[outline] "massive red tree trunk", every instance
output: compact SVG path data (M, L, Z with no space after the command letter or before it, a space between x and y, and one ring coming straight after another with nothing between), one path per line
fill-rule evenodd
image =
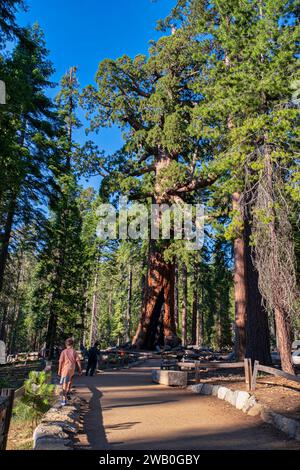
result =
M168 246L168 241L158 243L156 240L149 240L148 270L146 283L145 287L141 317L137 331L133 339L132 345L140 349L153 349L156 345L161 345L173 347L178 345L180 341L176 335L175 311L174 306L175 268L175 263L165 261L164 256L164 251ZM159 148L157 154L155 161L155 171L156 175L155 188L155 196L152 201L158 204L165 204L173 202L171 197L164 197L164 186L168 178L165 172L166 168L171 164L172 159L163 149ZM160 211L155 222L156 227L159 228L161 223L161 215Z
M135 346L140 349L152 349L160 343L160 338L164 338L164 346L175 346L179 344L179 340L176 335L176 328L174 316L174 289L175 265L164 260L162 252L157 249L156 243L152 242L149 257L149 264L147 282L145 290L145 298L141 317L137 331L132 343ZM158 330L163 305L164 309L162 324L162 331Z

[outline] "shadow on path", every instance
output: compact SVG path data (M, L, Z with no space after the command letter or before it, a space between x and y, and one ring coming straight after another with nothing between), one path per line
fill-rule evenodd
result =
M82 398L86 401L82 407L81 412L81 426L82 428L79 434L79 442L77 446L78 449L95 449L100 450L109 448L104 427L103 420L102 409L99 405L102 395L101 391L97 387L92 384L86 386L79 383L76 384L76 388Z
M256 417L247 416L227 403L214 397L198 396L185 389L179 389L153 384L151 380L151 369L157 365L153 361L149 361L148 367L137 368L133 371L124 371L100 374L93 377L76 380L77 394L86 400L82 413L82 429L77 448L99 450L165 449L214 450L250 450L300 449L299 443L292 442L284 435Z

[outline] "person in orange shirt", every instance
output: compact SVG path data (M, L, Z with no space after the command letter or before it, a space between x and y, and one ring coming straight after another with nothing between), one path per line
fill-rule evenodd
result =
M62 396L63 394L62 402L62 406L66 405L67 399L70 399L70 391L75 370L77 364L80 376L82 373L80 359L77 353L73 347L74 343L73 338L68 338L65 343L66 348L61 352L59 360L59 365L58 374L61 378L60 383L62 386Z

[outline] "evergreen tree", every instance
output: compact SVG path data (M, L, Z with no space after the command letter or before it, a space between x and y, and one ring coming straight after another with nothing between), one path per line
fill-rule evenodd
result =
M51 201L51 215L47 224L47 232L45 246L41 255L39 269L37 274L40 281L39 286L34 296L37 300L34 309L42 311L47 322L46 347L51 358L53 355L54 347L58 338L62 339L66 335L72 335L76 325L80 324L83 310L82 289L84 258L84 250L81 236L82 222L79 206L79 190L72 165L72 156L74 151L78 149L73 136L74 130L81 125L76 116L76 110L78 102L78 84L76 76L76 69L71 68L63 78L61 82L61 89L57 97L58 113L61 123L61 127L58 135L57 146L60 157L60 163L57 169L56 184L57 190Z
M0 293L3 289L7 264L12 245L12 233L19 227L30 224L38 226L43 222L43 215L40 204L45 203L50 194L53 187L53 173L52 169L57 159L53 141L56 132L57 120L51 100L46 96L46 92L51 83L49 79L52 72L52 65L48 60L42 33L36 24L32 29L27 29L24 33L30 43L19 42L10 57L6 61L5 68L7 88L9 98L8 102L1 111L0 116L1 139L0 144L0 159L2 174L0 185Z

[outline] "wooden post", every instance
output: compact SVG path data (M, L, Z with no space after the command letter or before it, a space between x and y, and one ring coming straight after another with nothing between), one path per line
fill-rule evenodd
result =
M195 383L199 383L200 381L200 362L195 362Z
M259 361L255 360L251 384L251 391L254 391L256 387L257 374L258 374Z
M252 376L252 368L251 359L247 358L245 358L244 361L245 379L246 387L249 392L251 390Z
M247 359L248 363L248 367L249 379L249 390L251 390L252 376L252 363L251 358L249 358Z
M11 419L14 397L14 390L12 389L2 389L1 394L1 396L6 396L5 404L4 408L1 413L2 414L1 421L3 422L2 427L3 425L2 430L0 426L0 450L5 450L6 448L9 429Z

